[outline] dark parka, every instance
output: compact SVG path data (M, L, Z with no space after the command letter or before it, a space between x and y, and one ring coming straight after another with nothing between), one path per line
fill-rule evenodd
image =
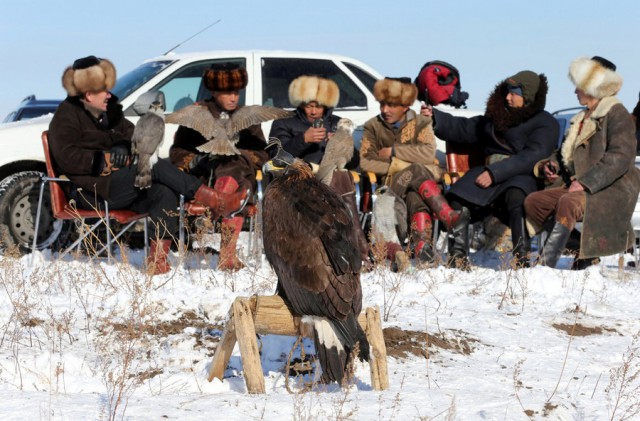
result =
M134 125L123 117L122 107L118 102L118 98L112 95L108 102L106 117L100 120L86 110L84 105L78 97L67 97L59 106L49 126L48 138L54 167L59 174L67 176L75 185L98 195L103 199L108 199L111 177L99 175L103 166L104 152L108 152L115 144L125 144L129 147L134 128Z
M325 152L327 141L316 143L306 143L304 140L304 134L312 125L301 107L297 107L293 117L273 121L269 136L277 138L281 141L284 150L296 157L310 163L319 164ZM335 132L340 117L333 115L333 108L325 108L325 112L323 116L323 125L329 133ZM354 169L358 167L359 161L359 155L355 147L352 160L345 166L349 169ZM272 153L276 153L275 149Z
M269 158L268 153L264 150L266 142L260 125L254 125L239 132L239 140L236 146L240 151L242 155L232 156L215 156L214 177L231 176L238 182L241 188L249 188L254 192L256 187L256 173ZM207 142L207 141L199 132L180 125L175 135L173 144L170 149L170 159L172 163L183 170L188 171L190 162L197 154L204 154L195 148ZM207 106L213 117L219 118L222 110L212 98L201 103L201 105Z
M539 189L539 184L532 172L535 164L541 159L549 156L555 148L559 133L559 126L555 119L544 109L548 87L546 77L540 74L540 85L532 103L521 108L507 108L506 98L508 91L506 81L498 84L489 98L485 115L469 118L452 116L434 108L434 129L437 137L448 142L461 143L474 143L483 149L487 164L470 170L451 187L449 194L479 206L489 205L508 188L513 187L520 188L526 195ZM488 188L483 188L476 185L475 180L484 170L488 170L494 183Z
M559 173L567 185L575 178L584 186L586 194L586 206L584 215L580 251L580 258L590 258L610 255L627 250L633 245L634 235L631 220L640 189L640 171L635 166L635 151L636 147L635 128L627 110L615 97L604 97L585 121L579 135L578 129L585 115L584 110L572 118L566 140L563 144L559 154L552 155L551 159L560 165ZM536 175L541 174L537 165Z

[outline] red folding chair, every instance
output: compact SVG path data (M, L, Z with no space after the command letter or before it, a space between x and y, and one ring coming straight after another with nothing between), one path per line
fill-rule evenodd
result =
M112 245L128 230L141 219L144 223L144 236L145 258L148 250L148 214L142 214L127 210L109 210L108 203L104 201L104 210L95 209L91 210L80 209L70 204L60 184L71 181L64 176L59 176L53 168L48 141L48 131L43 131L42 136L42 141L45 158L47 173L41 177L41 185L36 216L34 236L32 250L36 250L40 218L42 208L45 185L49 183L51 199L51 210L55 219L79 221L79 238L58 256L62 257L74 248L78 246L90 235L95 234L96 229L104 224L106 228L106 242L96 255L101 255L106 249L109 261L112 254ZM113 219L123 226L114 237L110 221ZM85 233L86 219L97 219Z

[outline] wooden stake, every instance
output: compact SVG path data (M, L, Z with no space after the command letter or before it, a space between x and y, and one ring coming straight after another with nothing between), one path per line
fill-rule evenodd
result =
M256 338L256 333L251 309L246 299L237 298L232 305L237 339L240 351L243 368L243 372L248 392L252 394L259 393L265 393L265 385L258 346Z
M387 356L381 324L379 308L377 306L374 308L366 308L366 325L365 330L367 337L372 349L370 361L370 367L372 387L376 390L384 390L389 387L389 383L387 363Z

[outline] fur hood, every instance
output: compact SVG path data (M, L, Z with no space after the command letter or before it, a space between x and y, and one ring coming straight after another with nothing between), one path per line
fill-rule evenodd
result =
M116 69L112 62L106 59L100 59L93 56L90 56L85 58L76 60L72 66L68 66L63 73L62 80L62 84L68 95L73 97L82 95L87 92L98 92L106 90L108 91L112 89L116 81Z
M332 80L315 76L300 76L292 81L289 86L289 100L292 105L296 107L300 105L315 101L321 105L330 108L334 108L338 104L340 96L340 91L338 85Z
M540 81L539 86L532 103L521 108L508 108L506 101L506 97L508 93L508 81L506 80L499 83L489 97L484 115L492 120L496 133L503 133L510 128L517 126L528 120L538 113L544 110L546 103L546 97L548 90L548 83L545 74L539 74Z
M589 95L599 99L617 94L621 87L623 82L622 78L615 70L615 65L599 57L590 58L586 57L581 57L574 60L571 64L569 70L569 77L575 86Z
M585 118L586 110L580 112L573 117L570 122L570 127L565 140L562 145L561 150L561 155L563 164L572 174L574 173L573 158L573 152L577 146L581 144L592 136L598 130L598 120L607 115L613 106L619 103L616 97L608 97L602 99L593 111L590 117L584 121L580 131L580 122Z

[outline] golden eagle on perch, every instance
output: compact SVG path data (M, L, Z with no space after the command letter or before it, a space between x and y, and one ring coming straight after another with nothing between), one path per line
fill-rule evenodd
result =
M271 139L268 146L277 145L278 154L263 167L265 172L275 173L279 176L268 185L263 201L263 221L264 251L278 278L277 293L287 302L293 313L302 316L303 324L312 327L315 347L322 372L322 381L342 383L354 350L359 349L358 357L362 360L369 360L369 344L364 333L357 320L362 308L362 294L360 275L362 260L352 216L348 207L330 187L322 183L312 174L311 167L305 162L292 156L283 150L278 139Z

